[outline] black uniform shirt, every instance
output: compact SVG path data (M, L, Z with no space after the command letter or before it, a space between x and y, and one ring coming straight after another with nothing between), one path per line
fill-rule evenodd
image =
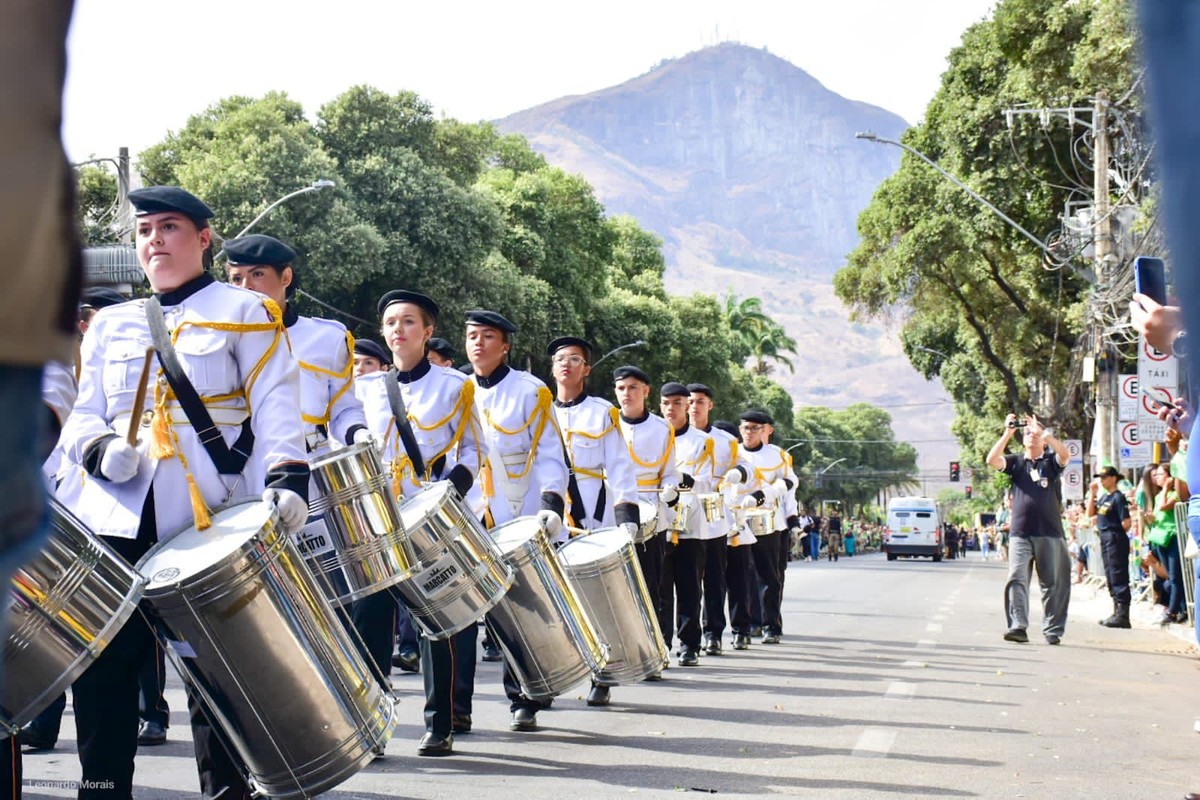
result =
M1047 447L1038 459L1028 459L1024 453L1006 455L1004 472L1013 479L1013 497L1010 532L1013 537L1052 536L1063 537L1058 479L1062 471L1054 451Z
M1130 518L1128 501L1125 495L1119 489L1096 498L1096 503L1097 514L1096 521L1097 528L1100 533L1115 534L1125 534L1122 522Z

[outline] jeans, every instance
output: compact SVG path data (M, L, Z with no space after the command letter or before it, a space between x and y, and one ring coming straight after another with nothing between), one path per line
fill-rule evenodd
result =
M1167 573L1167 577L1165 582L1167 606L1168 612L1172 614L1184 613L1186 605L1186 599L1183 584L1183 575L1180 554L1176 538L1172 537L1165 545L1151 545L1152 550L1162 564Z

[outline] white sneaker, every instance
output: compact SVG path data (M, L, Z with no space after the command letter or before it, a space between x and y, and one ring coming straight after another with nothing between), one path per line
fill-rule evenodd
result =
M1200 719L1196 719L1198 720L1195 720L1193 728L1198 733L1200 733Z

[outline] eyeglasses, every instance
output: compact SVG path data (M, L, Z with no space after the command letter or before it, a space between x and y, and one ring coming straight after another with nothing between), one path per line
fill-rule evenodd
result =
M574 367L582 365L586 363L585 359L578 355L555 355L552 360L554 364L559 365L567 364Z
M764 429L764 425L750 425L744 424L740 426L741 430L746 433L756 433Z

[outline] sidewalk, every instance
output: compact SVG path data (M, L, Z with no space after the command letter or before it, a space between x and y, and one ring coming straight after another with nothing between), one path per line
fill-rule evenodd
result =
M1084 626L1095 623L1109 616L1113 610L1112 601L1102 577L1098 582L1094 578L1072 586L1069 616L1074 624ZM1161 624L1157 620L1153 604L1148 602L1135 602L1130 609L1131 622L1134 628L1146 630L1158 629L1163 635L1177 640L1185 645L1196 655L1200 656L1200 648L1197 644L1194 627L1190 624ZM1031 604L1035 600L1031 591Z

